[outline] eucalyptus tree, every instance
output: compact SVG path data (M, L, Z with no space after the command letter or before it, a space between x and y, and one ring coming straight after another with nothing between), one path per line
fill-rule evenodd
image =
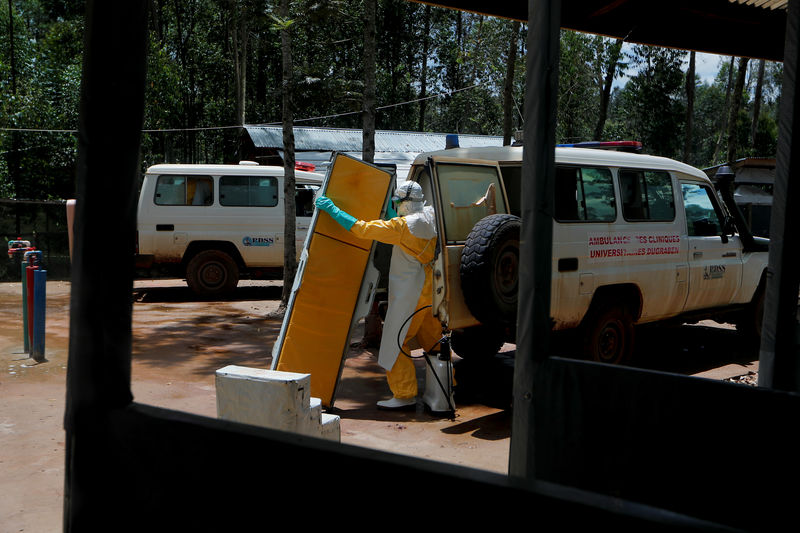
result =
M71 131L77 127L77 122L82 50L83 10L71 2L64 5L22 1L9 2L0 9L0 126L0 162L0 191L3 197L38 199L64 198L74 193L76 140Z
M622 53L622 39L611 40L601 36L594 36L591 41L595 54L595 82L598 86L600 94L598 116L594 131L594 140L604 140L604 130L607 117L611 93L614 82L621 70L627 66Z
M694 111L695 94L697 81L696 74L696 52L690 51L689 63L685 78L686 108L685 131L683 154L682 161L687 162L690 160L693 137Z
M645 150L651 153L668 157L679 158L682 152L685 115L683 58L687 55L684 51L650 46L638 45L634 46L629 58L636 71L617 96L618 100L614 106L615 121L624 125L621 129L627 135L642 141Z
M293 103L294 79L292 49L292 35L291 31L294 21L290 19L289 0L280 0L277 10L277 15L273 16L275 23L275 29L280 30L282 66L281 94L282 102L282 122L284 157L284 253L283 286L281 305L284 309L288 305L291 289L297 268L296 249L295 168L294 112Z
M733 97L729 112L727 135L727 162L733 162L737 153L737 148L741 141L737 137L737 130L740 130L739 122L746 77L749 58L743 57L739 59L736 78L736 82L733 89Z
M375 146L375 124L376 58L376 19L377 0L364 0L363 61L363 70L364 88L362 114L362 159L370 163L374 162Z
M593 37L587 34L562 29L560 42L559 83L556 132L558 143L568 143L591 140L599 117L598 108L599 99L595 78L596 73L593 67L595 56L592 46Z

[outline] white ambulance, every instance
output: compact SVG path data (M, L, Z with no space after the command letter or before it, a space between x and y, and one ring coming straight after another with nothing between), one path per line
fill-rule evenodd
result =
M234 289L241 277L280 278L282 274L284 247L284 167L244 163L236 165L159 164L148 168L144 177L138 204L136 265L139 269L162 268L184 277L190 288L198 294L208 297L222 296ZM298 169L295 173L296 229L297 250L301 250L313 209L314 193L322 183L323 175Z
M585 354L597 361L619 363L628 359L633 349L634 325L667 320L693 320L708 318L732 322L748 333L760 334L767 256L767 240L750 235L745 225L726 209L712 183L701 170L667 158L604 149L560 147L555 152L556 171L553 226L551 317L554 330L580 328ZM440 248L434 267L434 313L452 332L453 350L463 356L495 352L504 341L513 342L516 323L522 147L454 148L418 156L408 176L422 185L429 203L436 208Z

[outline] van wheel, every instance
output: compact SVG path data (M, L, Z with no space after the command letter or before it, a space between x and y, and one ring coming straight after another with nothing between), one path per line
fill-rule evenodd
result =
M763 287L758 289L758 293L739 319L735 324L738 331L749 338L760 339L762 331L764 308L765 291Z
M234 260L227 253L217 250L205 250L194 256L188 263L186 274L187 283L194 292L203 296L220 296L232 292L238 284L239 276L238 268Z
M633 350L634 334L633 322L628 310L622 306L608 306L599 308L588 317L584 327L584 354L593 361L611 364L622 364L629 360Z
M483 324L498 326L514 325L516 321L519 265L520 218L513 215L505 214L495 214L483 218L473 228L467 238L461 256L460 269L461 285L466 305L472 314Z
M450 339L452 350L463 359L470 359L487 358L496 355L505 342L503 331L495 328L480 325L473 327L452 331Z

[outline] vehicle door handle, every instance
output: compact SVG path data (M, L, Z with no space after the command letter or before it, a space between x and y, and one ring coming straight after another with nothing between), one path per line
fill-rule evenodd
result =
M694 252L693 254L693 258L696 259L702 258L703 256L703 252Z
M174 224L157 224L156 227L156 231L174 231Z
M723 254L722 257L737 257L737 253L735 252L727 252Z

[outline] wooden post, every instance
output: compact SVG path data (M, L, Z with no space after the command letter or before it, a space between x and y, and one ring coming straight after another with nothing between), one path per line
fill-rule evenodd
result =
M107 445L107 433L114 432L107 414L130 405L132 292L133 284L133 250L141 133L143 118L147 39L147 1L109 2L90 0L86 6L83 70L79 120L75 238L73 253L69 351L65 421L66 445L64 532L92 530L102 526L105 509L111 509L115 499L115 475L116 451Z
M759 385L785 391L800 392L800 353L797 335L798 326L797 319L798 291L800 287L800 271L797 267L796 255L800 241L800 233L791 229L797 227L796 208L800 199L800 135L794 138L793 131L800 131L800 107L797 103L798 91L798 74L800 70L798 47L800 43L800 0L789 0L787 14L784 54L784 74L780 109L776 172L770 230L769 264L767 274L766 296L759 361Z
M533 481L535 472L533 461L533 383L538 364L549 355L552 230L556 112L558 88L559 41L560 31L560 0L530 0L527 45L527 74L525 106L523 172L521 195L522 217L516 358L514 381L512 435L509 462L509 475Z

